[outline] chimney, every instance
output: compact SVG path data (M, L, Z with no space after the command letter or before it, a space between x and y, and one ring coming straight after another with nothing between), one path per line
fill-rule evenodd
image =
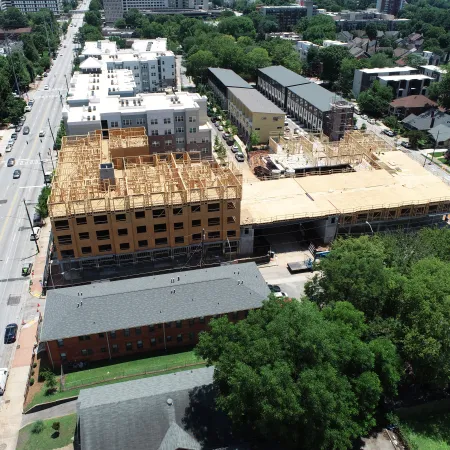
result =
M436 110L433 110L431 114L431 120L430 129L434 127L435 119L435 114Z

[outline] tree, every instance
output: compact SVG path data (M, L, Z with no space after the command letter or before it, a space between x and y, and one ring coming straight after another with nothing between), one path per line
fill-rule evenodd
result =
M443 68L448 71L444 75L439 83L439 94L438 101L439 105L447 110L450 110L450 64Z
M206 73L206 70L210 67L217 67L218 63L217 59L211 51L204 50L200 50L188 57L186 64L186 75L196 78L203 79Z
M380 52L375 54L369 59L367 63L369 68L378 68L391 67L395 65L392 59L385 53Z
M373 23L374 22L370 22L366 25L365 32L366 34L369 39L372 40L376 39L378 30L377 28L377 24Z
M91 0L89 6L89 11L99 11L102 9L102 5L100 1L98 0Z
M252 77L256 77L257 68L261 68L270 66L273 60L270 58L266 49L257 47L248 52L246 56L246 70L250 75Z
M379 81L375 80L370 88L360 93L357 100L361 112L368 114L375 117L381 117L388 113L389 105L393 98L393 92L391 87L381 85Z
M350 95L353 85L354 74L355 70L363 68L365 64L360 60L352 57L350 58L345 58L341 61L338 79L336 83L336 89L341 92L346 96Z
M343 60L347 59L352 57L347 47L339 46L331 46L327 47L319 48L318 56L322 64L323 68L321 76L321 79L329 81L333 83L337 81L339 77L339 71L335 69L339 68Z
M256 37L256 31L253 22L250 18L243 16L235 16L222 19L219 23L218 27L218 31L221 33L230 35L236 38L243 36L248 36L252 38Z
M127 25L125 19L123 18L121 18L116 21L114 26L119 29L125 29Z
M7 8L2 17L2 28L8 29L26 27L29 25L26 15L22 13L19 9L14 7L9 7L11 8Z
M57 382L55 375L51 371L47 372L45 380L46 392L47 395L51 395L56 390Z
M404 134L409 140L410 146L414 149L418 149L420 145L424 145L428 140L428 136L427 136L426 132L417 130L406 130Z
M305 18L301 19L297 27L297 31L303 35L303 39L316 43L321 45L324 39L330 39L332 40L336 38L336 26L334 20L330 16L322 15L317 15L309 18Z
M416 68L420 66L428 64L427 63L427 59L419 55L412 53L407 55L405 59L406 65Z
M437 101L439 98L441 92L440 91L440 86L441 88L440 82L434 82L430 84L427 90L427 96L430 100Z
M353 440L375 425L374 415L382 393L382 384L375 370L375 354L367 343L361 339L364 317L348 304L337 314L324 314L309 301L288 301L271 298L258 310L251 312L247 319L232 325L226 317L210 321L211 331L201 335L195 352L215 368L214 379L219 391L217 406L227 414L236 429L247 432L277 448L312 448L317 449L340 448L350 448Z
M260 135L258 131L252 131L249 137L249 147L250 149L254 147L260 143Z
M84 20L87 24L95 27L99 27L101 25L101 21L100 14L98 11L87 11L84 16Z

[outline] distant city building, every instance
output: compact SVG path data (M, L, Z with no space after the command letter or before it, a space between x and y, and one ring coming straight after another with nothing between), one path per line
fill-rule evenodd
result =
M419 66L419 72L423 74L432 78L437 82L442 81L443 76L448 72L444 69L440 67L433 65L422 65L424 66Z
M279 29L283 31L291 31L301 18L306 17L311 17L316 14L312 0L305 1L305 6L299 5L275 6L263 6L259 9L263 15L275 18L279 25Z
M377 0L377 4L376 7L379 12L392 15L397 16L399 12L402 8L404 3L404 0Z
M209 4L208 0L104 0L103 6L104 4L105 20L107 24L112 24L124 16L127 11L131 9L137 9L144 13L148 12L181 13L185 11L193 11L198 10L207 11L209 8Z
M38 12L42 9L48 9L56 15L62 14L63 8L63 0L10 0L6 2L2 2L2 8L6 8L11 7L18 8L21 12L26 13Z

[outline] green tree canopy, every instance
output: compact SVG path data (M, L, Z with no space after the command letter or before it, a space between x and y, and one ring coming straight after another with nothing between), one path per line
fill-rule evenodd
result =
M220 20L218 27L218 31L221 33L230 35L236 38L242 36L248 36L254 38L256 35L256 31L253 22L250 18L243 16L236 16L232 17L228 17Z
M374 414L382 394L382 383L375 369L379 349L375 346L375 351L360 337L364 327L364 316L348 304L326 308L327 313L323 313L309 301L286 301L272 298L265 303L262 309L251 312L248 318L235 324L230 323L227 318L212 320L210 333L201 333L196 352L215 368L214 378L220 393L217 402L218 407L224 410L237 428L250 429L257 437L270 442L278 442L281 448L342 449L351 448L351 440L363 434L375 424ZM384 352L377 365L383 367L388 354Z
M343 46L331 46L327 47L319 48L318 57L322 63L323 68L321 76L321 79L329 81L333 83L337 81L339 77L339 70L335 70L339 68L343 60L346 59L352 58L348 48Z
M389 105L393 98L393 92L391 87L381 85L379 81L375 80L370 88L360 93L357 100L361 112L368 114L375 117L381 117L388 113Z

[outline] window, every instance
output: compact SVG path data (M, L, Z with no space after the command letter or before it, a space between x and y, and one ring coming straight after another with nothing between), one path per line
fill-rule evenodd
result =
M167 328L171 328L172 324L172 322L168 322L166 323L165 324L166 329Z
M159 238L155 239L155 245L167 245L168 241L167 238Z
M155 338L151 338L150 342L151 344L151 346L156 346L156 340Z
M138 340L137 343L137 347L138 349L142 349L143 347L143 342L142 340Z
M76 220L76 224L78 225L82 225L87 224L87 218L85 217L77 217Z
M192 220L192 227L197 227L201 226L201 220Z
M100 353L106 353L107 351L106 347L101 347L100 351L102 352Z
M90 336L89 335L85 335L83 336L79 336L79 341L85 341L90 340Z
M180 115L176 115L178 116L175 116L175 122L184 122L184 116Z
M184 144L185 140L184 138L176 138L176 143L179 144Z
M132 344L131 342L127 342L126 345L126 351L132 351Z
M110 333L109 333L111 338L114 339L116 338L116 331L110 331Z
M108 219L107 215L102 215L100 216L94 216L94 224L106 224L108 223Z
M64 346L64 342L63 339L59 339L58 338L57 343L58 348L60 348Z
M164 132L165 135L170 135L172 134L172 130L170 129L165 129Z
M151 146L154 147L160 147L160 142L158 141L152 141Z
M164 124L171 124L171 118L164 118Z
M182 230L184 227L184 223L182 222L176 222L178 223L174 223L174 230Z
M173 141L171 140L165 140L165 146L171 146Z
M115 218L117 222L122 221L126 221L126 214L116 214Z
M260 128L255 128L256 131L260 131Z
M234 230L228 230L227 233L227 237L236 237L236 231Z
M190 124L191 123L195 123L196 121L196 117L194 116L190 116L188 120Z
M173 215L183 215L183 208L173 208Z
M197 233L192 235L192 240L195 241L200 241L201 239L201 233Z
M157 136L159 135L158 130L151 130L151 135L153 136Z
M81 353L83 356L87 356L87 350L86 349L83 349L82 348Z
M124 336L126 337L130 336L130 329L126 328L125 330L124 328Z
M184 236L176 236L175 239L175 244L184 244Z
M62 361L64 361L68 358L67 357L66 353L61 353L60 356Z
M118 121L111 121L110 124L110 128L118 128L119 126L119 125Z
M234 202L231 201L227 202L227 208L228 210L232 210L236 209L236 203Z
M199 318L199 322L201 323L205 323L205 318L206 317L202 316Z
M138 242L138 246L142 248L143 247L148 247L148 241L146 240L139 240Z
M128 243L120 243L120 250L126 250L130 249L130 244Z
M69 229L69 224L68 220L62 220L58 221L55 221L55 226L56 230L65 230Z
M208 204L208 212L215 212L220 211L220 204L218 203L211 203L213 204Z
M126 228L122 229L118 229L118 235L120 236L124 236L128 235L128 229Z
M213 218L208 218L208 226L216 226L220 225L220 217L217 217Z
M153 209L152 212L153 218L161 218L166 217L166 214L165 209Z
M167 336L166 339L167 342L171 342L172 340L172 336Z
M150 122L151 125L157 125L158 123L158 119L151 119Z
M195 336L193 332L190 332L189 335L189 340L192 340L190 341L194 340L194 336Z
M195 319L189 319L189 326L193 326L195 322Z
M232 318L236 320L239 318L239 312L237 311L232 313Z
M182 334L178 334L180 335L177 335L177 342L182 342L183 341Z
M100 338L104 338L105 336L105 334L103 333L99 333L98 336Z
M146 226L138 226L136 229L136 230L138 234L145 233L146 233L147 229L146 231Z
M123 126L131 126L132 122L131 119L123 119Z
M220 238L220 231L215 231L213 232L209 232L208 235L208 239L215 239Z
M197 132L197 128L195 127L191 127L193 128L189 128L189 132L191 133L195 133Z
M182 321L176 321L176 327L178 328L182 328Z
M108 245L101 245L97 248L99 248L99 252L108 252L112 250L112 248L110 244L106 244Z
M117 344L113 344L112 347L112 353L117 353L119 352L119 348Z
M142 330L141 327L136 327L135 329L135 333L136 335L140 335L142 334Z
M138 118L136 121L136 125L144 125L145 123L145 119L143 118Z
M167 231L167 227L165 223L163 224L155 224L154 227L154 232L156 233L165 232Z
M155 325L150 325L148 326L149 332L154 332L155 327L153 326Z
M208 148L201 148L201 152L204 153L208 153Z
M232 216L228 216L230 217L227 217L227 224L235 224L236 222L236 217Z
M177 127L175 130L175 132L180 133L184 133L184 127Z
M135 214L135 218L138 219L145 218L145 211L136 211Z
M110 239L109 230L99 230L101 231L96 231L96 234L97 240L108 240Z
M191 213L199 213L200 211L200 207L201 209L200 205L192 205L191 208Z

